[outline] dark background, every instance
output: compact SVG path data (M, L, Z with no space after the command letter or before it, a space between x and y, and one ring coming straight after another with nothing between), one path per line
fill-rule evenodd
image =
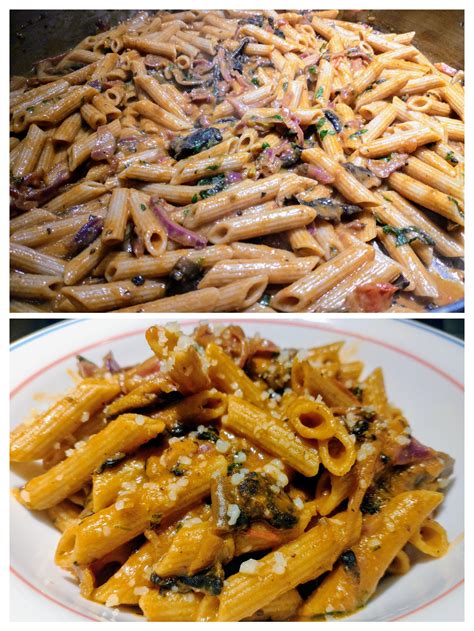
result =
M105 30L134 15L136 10L63 10L10 10L10 66L11 74L26 74L30 72L33 62L51 56L65 52L87 36L98 32L98 26ZM384 32L394 31L399 33L416 31L414 45L421 49L433 62L442 61L459 68L464 67L464 12L460 10L343 10L340 14L341 19L360 22L366 22Z
M60 319L10 319L10 341L12 342L37 330L61 321ZM417 321L429 325L456 336L461 339L464 339L464 319L414 319Z

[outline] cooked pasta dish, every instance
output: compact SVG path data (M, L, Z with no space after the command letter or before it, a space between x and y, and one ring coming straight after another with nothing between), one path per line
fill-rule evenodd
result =
M224 11L140 12L130 21L88 37L66 53L37 62L34 77L14 76L11 81L11 308L13 312L38 311L222 312L241 311L316 312L422 311L451 303L463 297L464 72L438 60L431 61L411 43L416 33L381 33L369 25L338 20L338 11Z
M403 412L388 402L381 368L363 377L363 362L341 358L342 342L302 349L285 349L257 335L248 338L240 327L200 325L188 336L175 325L149 327L145 336L153 354L137 365L123 368L110 352L101 366L78 356L78 378L74 387L45 412L12 430L10 451L12 462L42 461L44 472L14 491L23 506L47 516L61 533L54 561L77 580L83 597L109 607L130 606L152 621L314 620L353 612L367 603L385 574L404 574L420 554L438 558L448 551L447 533L435 518L453 467L453 459L415 440Z

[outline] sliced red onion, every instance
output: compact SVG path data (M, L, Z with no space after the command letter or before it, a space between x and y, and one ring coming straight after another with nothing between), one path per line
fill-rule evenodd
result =
M131 245L132 251L135 257L140 257L144 255L145 251L145 244L143 238L139 235L136 234L132 237L131 241Z
M226 179L229 184L234 184L234 183L242 181L244 179L242 173L238 172L230 172L226 174Z
M116 145L116 140L115 138L106 125L97 127L97 132L95 148L91 151L91 158L94 160L104 160L112 157L115 151Z
M428 459L434 456L435 454L434 450L422 444L416 439L412 437L409 444L401 448L401 449L393 461L393 464L398 465L404 465Z
M204 248L207 244L207 239L198 233L191 231L176 223L170 219L165 209L166 202L158 198L150 198L150 204L151 208L157 218L158 218L165 228L170 239L184 246L200 249Z
M69 251L71 256L75 256L87 247L101 234L103 227L103 218L91 215L88 220L77 232L73 237Z
M242 103L236 98L234 97L227 97L227 101L231 104L235 111L238 116L242 118L249 109L249 106Z
M297 135L298 143L300 146L304 146L304 135L303 131L300 126L300 120L294 113L290 112L289 108L283 105L280 110L284 122L287 127Z
M323 168L317 165L309 164L306 172L306 176L310 178L315 179L324 184L329 184L334 182L334 177Z
M225 57L225 51L223 47L219 47L216 58L218 63L221 74L223 78L226 82L230 83L232 79Z
M454 68L443 62L438 62L440 63L435 63L434 66L441 72L450 76L455 76L458 71Z
M408 154L402 153L400 154L393 154L389 161L379 160L373 160L369 159L367 162L367 166L373 174L380 178L387 178L392 173L405 165L408 158Z
M92 377L97 373L99 369L97 365L79 354L76 358L77 362L77 366L79 374L82 378L88 378Z
M64 58L70 51L67 51L67 52L53 56L48 57L40 60L33 63L33 66L36 66L42 63L47 62L48 62L54 65L56 64Z
M87 85L88 85L100 91L102 90L102 82L99 80L93 80L89 81Z
M121 367L115 359L112 352L110 351L104 356L103 360L104 366L112 375L121 371Z

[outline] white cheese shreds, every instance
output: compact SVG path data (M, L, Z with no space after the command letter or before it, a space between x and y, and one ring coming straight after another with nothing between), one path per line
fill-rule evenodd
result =
M107 599L105 603L106 606L109 607L117 606L119 603L119 598L117 594L111 594Z
M86 411L82 414L81 418L81 422L84 423L88 421L90 417L90 416L89 412Z
M304 503L302 499L299 497L297 497L293 499L293 501L294 505L300 510L304 508Z
M136 415L135 418L135 423L138 425L144 425L145 421L145 417L142 415Z
M240 509L238 505L234 504L230 504L227 511L227 516L229 517L228 524L229 525L235 525L240 515Z
M241 563L239 571L244 574L248 574L250 575L255 574L259 566L259 562L257 560L253 559L248 559L248 560L242 563Z
M360 448L358 452L357 459L357 461L361 462L363 461L369 456L375 452L375 448L372 444L365 442Z
M216 450L220 453L227 453L230 447L230 443L227 442L221 439L218 439L215 444Z
M192 459L187 456L183 455L185 456L181 456L179 459L180 464L188 465L192 464Z
M125 507L125 502L122 500L120 500L115 503L115 509L119 511L124 509Z
M136 595L142 595L146 594L149 591L148 588L149 587L143 586L139 587L135 587L134 591L132 592Z
M233 486L237 486L244 480L245 476L246 475L242 472L237 472L239 473L234 473L231 477L231 483Z
M277 551L275 554L274 559L274 563L272 567L272 572L279 575L284 574L287 566L287 562L283 554L282 553Z
M240 464L246 461L247 457L245 453L242 451L238 451L234 456L234 462L235 462Z

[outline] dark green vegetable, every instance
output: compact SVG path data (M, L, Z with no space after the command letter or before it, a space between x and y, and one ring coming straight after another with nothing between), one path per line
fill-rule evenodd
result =
M182 468L179 464L177 464L173 466L170 471L176 476L179 477L183 476L186 472L186 470Z
M361 503L360 511L364 514L375 514L379 512L383 501L369 490L364 497Z
M220 192L225 188L227 184L227 180L225 174L221 174L214 176L210 177L202 178L198 180L197 185L209 185L210 188L200 191L199 195L201 199L205 199Z
M197 439L202 440L207 440L212 442L215 443L219 438L218 434L215 428L214 428L210 426L204 430L197 433Z
M358 580L360 579L360 571L355 553L351 550L347 550L341 554L340 559L342 565L346 571L350 573Z
M458 165L458 161L454 154L454 152L450 151L446 154L446 160L452 164L456 165L457 163Z
M125 454L120 454L116 456L117 457L107 459L102 463L96 471L98 474L102 473L105 469L109 469L114 467L119 463L125 458Z
M150 581L161 589L167 591L177 587L179 592L184 593L192 591L202 592L216 596L220 594L223 588L224 580L224 573L221 565L217 564L192 576L161 577L153 571L150 577Z
M222 135L219 129L210 127L206 128L200 129L185 137L176 137L170 144L169 151L171 156L178 160L197 154L206 149L208 149L222 141Z
M222 532L227 532L237 529L247 529L253 521L265 521L271 526L278 529L289 529L297 525L298 519L295 513L295 507L290 497L281 489L275 490L275 482L266 476L255 472L249 472L237 486L233 485L229 477L218 479L211 492L213 517L217 527ZM238 505L240 513L235 525L229 526L228 508L232 504Z
M393 234L396 238L395 243L396 247L409 244L416 240L418 240L427 245L435 246L435 241L422 230L415 226L410 226L399 228L386 224L382 226L384 234Z

